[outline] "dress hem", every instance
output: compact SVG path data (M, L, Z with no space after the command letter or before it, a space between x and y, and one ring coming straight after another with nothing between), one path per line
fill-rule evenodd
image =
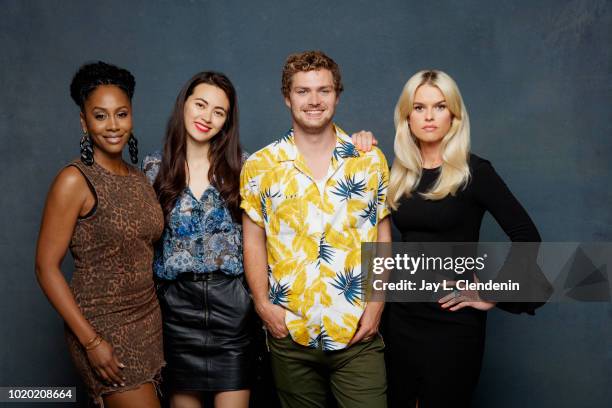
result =
M145 384L150 383L154 386L155 391L158 398L162 396L161 389L160 385L162 380L161 375L162 368L163 368L167 365L164 361L160 366L156 369L154 374L139 382L120 388L114 390L110 390L102 392L96 395L90 395L90 397L93 401L95 405L101 408L104 408L104 404L103 397L106 396L117 393L131 391L140 387Z

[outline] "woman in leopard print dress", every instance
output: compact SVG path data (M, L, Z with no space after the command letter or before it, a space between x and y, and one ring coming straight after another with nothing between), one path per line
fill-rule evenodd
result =
M122 161L122 150L129 143L132 162L137 163L137 147L132 132L131 101L134 89L134 78L128 71L100 62L82 66L71 83L71 95L81 110L80 117L84 135L81 141L81 161L73 161L59 173L48 195L40 232L36 258L36 271L40 286L66 323L66 335L71 356L93 400L98 404L110 407L159 407L156 386L163 362L161 317L152 277L153 244L163 232L163 215L154 192L141 172ZM75 270L69 287L60 270L61 261L69 247L75 262Z

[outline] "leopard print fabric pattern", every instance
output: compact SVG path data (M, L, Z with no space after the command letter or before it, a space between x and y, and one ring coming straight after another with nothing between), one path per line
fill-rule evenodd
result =
M75 267L70 286L82 313L99 334L112 345L119 361L124 363L125 387L113 387L103 383L91 367L85 351L71 330L65 330L71 356L94 401L102 403L101 396L108 393L133 389L146 382L157 383L161 368L164 364L163 354L161 314L154 287L152 270L153 244L160 238L164 225L163 214L156 198L154 191L141 172L130 166L128 176L115 175L97 164L86 166L79 161L74 161L70 165L77 167L88 181L97 203L92 213L78 220L70 245Z

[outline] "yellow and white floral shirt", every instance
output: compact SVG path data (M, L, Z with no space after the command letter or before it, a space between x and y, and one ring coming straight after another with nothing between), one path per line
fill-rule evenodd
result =
M292 129L282 138L250 156L241 173L241 206L255 223L265 229L267 241L267 254L269 269L270 301L287 309L285 322L294 341L302 345L325 350L344 349L352 337L365 307L363 295L365 288L361 272L361 242L377 241L377 223L389 214L386 198L389 171L385 157L379 149L364 153L357 151L350 139L339 127L335 126L337 140L331 163L326 176L317 184L295 144Z

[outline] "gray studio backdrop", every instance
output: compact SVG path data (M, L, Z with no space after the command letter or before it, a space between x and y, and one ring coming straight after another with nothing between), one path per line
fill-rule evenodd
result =
M336 121L348 131L372 129L389 159L393 158L393 108L404 83L412 73L423 68L439 68L451 74L459 84L471 116L473 152L489 159L530 213L546 241L612 241L612 197L610 186L612 149L610 103L612 99L612 4L607 0L579 1L307 1L260 2L206 1L0 1L0 25L0 158L0 267L2 284L0 288L0 385L77 385L83 398L82 386L71 364L63 339L63 325L36 284L33 267L36 237L46 192L57 170L78 154L79 127L78 112L69 97L68 84L77 67L85 61L101 59L130 69L138 79L134 102L135 130L143 153L159 149L166 120L179 88L195 71L215 69L227 73L238 89L243 145L252 152L280 136L291 123L279 91L281 67L288 53L309 49L323 49L342 67L345 86ZM475 407L610 407L612 352L612 306L608 303L546 305L535 317L515 316L495 310L490 312L485 357ZM481 240L506 240L505 235L489 216L483 226ZM72 263L67 259L65 273L70 276Z

